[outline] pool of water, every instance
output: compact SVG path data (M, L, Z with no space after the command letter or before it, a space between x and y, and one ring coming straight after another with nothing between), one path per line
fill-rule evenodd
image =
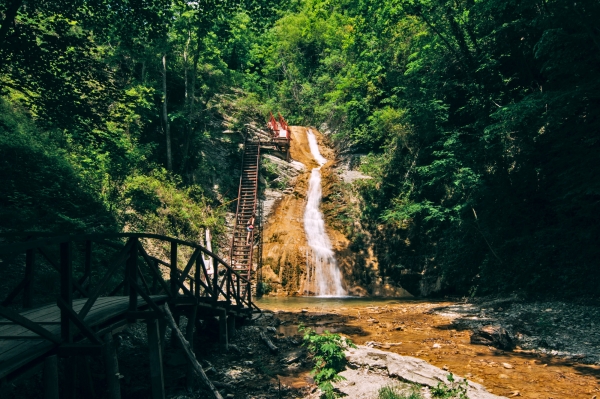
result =
M324 311L333 310L341 308L366 307L383 306L410 302L411 303L419 302L422 300L417 300L411 297L393 298L376 298L354 297L321 297L300 296L296 297L264 297L255 300L256 305L262 309L269 310L295 311L301 309L316 309Z

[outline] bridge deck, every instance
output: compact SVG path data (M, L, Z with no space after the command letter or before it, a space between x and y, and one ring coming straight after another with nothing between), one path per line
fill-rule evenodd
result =
M0 378L4 377L37 358L43 357L48 352L54 349L56 345L25 328L0 317ZM85 318L85 323L93 328L113 320L123 319L128 309L129 301L129 296L99 297ZM35 323L57 323L55 324L42 324L48 331L60 337L60 309L54 303L24 312L20 314ZM78 313L88 299L73 300L73 310ZM164 295L154 295L150 297L158 304L168 298ZM145 307L146 303L143 298L138 297L138 307ZM21 335L23 339L14 338ZM8 339L2 337L13 337Z

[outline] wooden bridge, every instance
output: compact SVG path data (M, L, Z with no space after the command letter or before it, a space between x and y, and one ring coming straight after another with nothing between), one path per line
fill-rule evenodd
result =
M189 320L185 334L191 344L197 319L218 318L220 342L225 351L228 347L228 336L235 331L236 323L250 317L253 309L258 309L252 302L250 281L212 252L197 244L159 235L130 233L47 237L25 236L23 240L0 246L0 256L3 268L22 271L22 277L0 304L0 385L42 363L45 398L58 398L59 389L65 398L94 397L95 393L82 393L84 383L77 383L77 357L96 356L104 359L107 393L98 396L120 398L118 364L111 334L128 323L143 320L147 324L152 392L153 398L164 398L162 359L166 330L165 305L170 306L177 322L182 314ZM64 359L64 378L59 382L58 358Z

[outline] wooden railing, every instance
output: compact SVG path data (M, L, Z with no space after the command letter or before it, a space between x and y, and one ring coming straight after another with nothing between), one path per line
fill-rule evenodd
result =
M11 306L18 295L22 293L22 308L33 307L34 297L33 285L36 278L38 263L57 271L60 289L59 300L69 308L74 297L89 298L77 316L82 320L99 296L129 295L130 309L134 312L139 295L152 306L150 295L165 294L172 300L189 300L192 304L201 302L235 307L241 310L253 308L250 282L234 270L218 256L200 245L178 239L155 234L137 233L72 235L43 237L31 234L24 234L25 241L0 244L0 256L24 254L23 277L0 303L2 307ZM169 262L151 254L145 249L144 241L154 240L169 257ZM92 271L92 263L98 263L98 255L106 255L111 249L114 253L105 266ZM184 263L179 264L182 248L187 248L191 254ZM74 252L80 247L78 259L84 264L73 268ZM211 267L207 268L202 255L208 256ZM100 279L96 284L92 284L92 275ZM94 248L98 249L94 255Z
M0 234L0 290L4 291L0 304L0 343L9 341L17 346L4 344L4 351L0 350L0 380L14 376L43 360L45 397L58 398L58 357L64 358L63 389L66 398L76 398L76 356L105 356L106 398L120 398L120 391L117 355L112 340L112 331L127 323L142 319L147 323L153 398L165 398L161 349L164 344L166 320L173 320L169 308L173 309L176 320L183 312L188 318L186 331L189 348L192 344L196 317L219 317L219 341L227 351L229 331L235 331L236 319L247 319L257 307L252 302L250 282L233 269L217 255L198 244L156 234L134 233L51 236L42 234L26 233L20 236ZM188 372L188 381L192 381L191 368Z

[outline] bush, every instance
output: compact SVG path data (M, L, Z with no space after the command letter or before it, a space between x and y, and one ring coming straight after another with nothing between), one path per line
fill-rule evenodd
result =
M431 389L431 391L433 398L446 399L468 399L467 394L468 381L465 379L461 382L457 382L454 378L453 373L447 374L448 384L441 382L438 383L437 387Z
M304 344L307 348L314 362L312 372L315 382L323 392L322 398L331 399L338 397L332 384L346 379L337 373L343 370L346 362L344 352L347 347L356 347L349 339L341 337L339 334L333 334L326 330L323 334L317 334L315 330L299 325L299 331L304 334L303 338Z

